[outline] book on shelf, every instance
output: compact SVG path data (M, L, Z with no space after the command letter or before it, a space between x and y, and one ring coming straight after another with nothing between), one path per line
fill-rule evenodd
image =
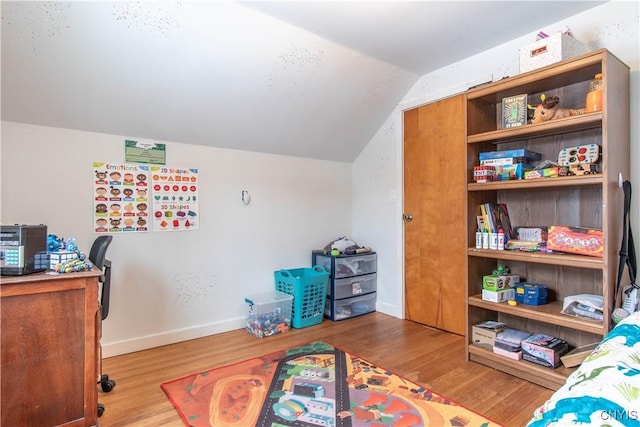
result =
M515 237L513 229L506 204L502 203L484 203L479 206L481 214L477 217L482 219L482 222L488 231L492 231L496 232L500 229L502 229L506 239L514 239Z
M502 115L502 128L507 129L515 127L523 126L527 124L527 94L523 94L507 97L502 99L503 114Z
M485 229L490 232L494 230L494 225L491 218L490 217L490 213L487 209L487 204L481 204L480 207L481 215L483 219L484 230Z

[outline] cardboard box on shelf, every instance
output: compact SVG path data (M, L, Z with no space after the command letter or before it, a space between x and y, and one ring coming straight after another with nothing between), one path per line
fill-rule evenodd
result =
M563 252L598 257L603 258L604 238L603 230L580 227L572 227L556 225L549 226L547 245L547 249L553 251Z
M493 291L497 291L514 287L518 283L520 282L520 275L487 275L483 277L483 289Z
M497 334L505 329L506 327L505 323L494 321L486 321L472 326L472 344L478 345L487 349L492 350L494 345Z
M497 291L492 291L485 289L482 290L482 299L488 301L499 303L507 302L509 300L515 300L515 291L512 287L508 289L504 289Z

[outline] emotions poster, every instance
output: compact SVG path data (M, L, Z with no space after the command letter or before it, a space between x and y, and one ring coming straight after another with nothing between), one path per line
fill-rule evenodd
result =
M98 233L144 232L149 231L150 224L149 203L149 167L142 165L130 165L93 162L94 192L93 196L94 216L94 231Z
M198 215L198 182L197 169L183 169L160 166L150 166L152 197L152 211L153 231L169 231L192 230L198 229L199 220Z

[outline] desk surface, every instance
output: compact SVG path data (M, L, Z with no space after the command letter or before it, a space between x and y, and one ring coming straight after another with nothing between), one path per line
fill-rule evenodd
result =
M100 270L94 267L91 270L71 273L57 273L52 270L22 275L6 275L0 276L0 285L21 284L31 282L36 282L68 279L77 278L84 278L98 276L102 274Z

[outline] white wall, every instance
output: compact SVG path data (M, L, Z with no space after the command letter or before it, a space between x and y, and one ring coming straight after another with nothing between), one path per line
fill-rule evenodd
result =
M419 80L392 113L353 165L354 196L353 215L353 234L356 241L366 241L378 251L378 309L402 318L403 314L403 227L401 219L403 202L402 160L402 111L464 91L471 86L491 80L519 74L518 49L534 41L536 33L508 42L482 53L423 76ZM578 39L586 43L589 49L607 48L631 68L631 181L635 191L632 213L632 228L640 231L640 213L637 194L640 187L640 173L637 167L640 163L640 133L638 127L640 89L639 2L613 1L539 30L549 33L564 30L566 24ZM389 202L394 191L397 196L397 203Z
M323 247L328 242L351 231L352 178L351 164L213 148L165 141L167 145L167 166L198 168L200 206L200 229L195 231L116 234L107 255L113 262L111 310L102 330L105 357L243 327L246 306L243 296L274 289L274 270L311 266L311 250ZM124 163L124 136L119 136L6 122L2 122L1 183L1 223L47 224L49 232L66 238L75 237L81 249L87 253L96 236L93 232L93 161ZM252 201L247 207L241 203L241 190L250 191Z
M354 164L340 163L195 146L184 140L167 143L167 165L199 169L201 222L199 231L116 235L108 256L114 263L112 308L103 330L104 356L118 354L242 327L245 307L242 296L272 289L274 269L310 266L310 251L341 235L350 235L358 244L372 246L378 253L378 310L403 317L402 134L402 111L463 91L478 83L518 73L518 49L536 39L534 33L423 76L390 115ZM95 236L92 231L92 161L123 163L123 136L93 133L2 122L1 180L2 188L0 219L3 223L46 223L53 234L76 237L82 249L87 251ZM591 49L606 47L631 67L631 116L638 118L639 87L638 2L610 2L542 30L553 32L569 25L578 39L585 41ZM631 120L632 164L640 164L638 120ZM241 205L240 191L249 190L253 199L249 206ZM640 230L637 200L632 213L633 227ZM631 180L635 188L640 188L639 171L633 166Z

